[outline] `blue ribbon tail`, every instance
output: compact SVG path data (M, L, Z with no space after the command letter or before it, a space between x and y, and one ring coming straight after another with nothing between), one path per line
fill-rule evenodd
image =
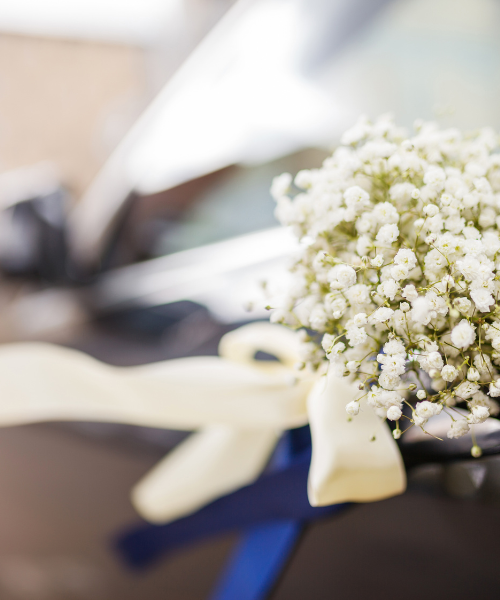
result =
M276 520L254 528L247 533L234 551L209 600L260 600L266 597L273 587L295 547L303 528L300 522L292 520Z

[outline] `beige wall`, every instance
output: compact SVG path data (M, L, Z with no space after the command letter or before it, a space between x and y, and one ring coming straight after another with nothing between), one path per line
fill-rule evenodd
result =
M144 71L144 51L138 48L100 43L47 39L10 35L0 35L0 172L48 159L56 163L64 180L78 195L83 191L111 151L146 105L148 99Z

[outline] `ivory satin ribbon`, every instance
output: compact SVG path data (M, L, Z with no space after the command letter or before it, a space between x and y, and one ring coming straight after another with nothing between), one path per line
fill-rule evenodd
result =
M400 453L386 425L367 407L350 423L344 407L355 396L355 390L343 380L329 375L321 377L297 374L292 367L298 359L298 342L296 336L284 327L267 323L253 323L225 335L220 344L220 356L176 359L143 366L122 368L107 365L76 351L41 343L12 344L0 346L0 426L46 421L67 420L100 421L197 431L173 450L132 489L132 501L139 513L150 522L164 523L186 515L220 496L253 482L263 470L283 430L310 423L313 445L308 491L311 504L317 506L349 501L371 501L386 498L403 492L407 483ZM277 356L280 362L256 361L253 356L258 349Z

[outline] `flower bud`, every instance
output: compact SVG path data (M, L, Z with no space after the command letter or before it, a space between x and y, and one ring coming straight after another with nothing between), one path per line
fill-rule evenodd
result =
M482 450L478 445L474 445L471 449L471 454L474 458L478 458L482 456Z
M467 379L474 382L479 380L480 376L479 372L476 368L472 367L468 369L467 375Z
M402 433L400 429L398 428L394 430L393 430L392 434L394 439L396 440L400 439Z
M356 401L350 401L346 406L346 411L349 416L356 416L359 412L359 403Z
M434 204L427 204L423 209L424 214L425 214L430 217L432 217L438 214L439 212L439 208Z

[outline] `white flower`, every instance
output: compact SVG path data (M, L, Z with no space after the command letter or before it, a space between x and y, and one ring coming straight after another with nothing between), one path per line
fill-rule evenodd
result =
M332 287L337 287L343 289L350 287L356 283L356 273L353 268L347 265L337 265L328 272L328 278L331 283Z
M439 352L430 352L427 357L427 361L430 367L438 370L442 369L444 363L442 358Z
M347 330L346 335L347 340L348 338L350 346L356 346L364 343L367 339L367 335L365 329L362 327L352 327Z
M443 316L447 314L448 308L445 301L443 297L437 295L435 291L431 290L424 296L428 302L430 310L432 311L432 318L436 318L436 315L441 315Z
M483 245L486 253L488 257L493 257L500 249L500 238L498 233L491 231L487 231L483 233L482 240Z
M390 319L394 312L393 310L387 307L380 307L371 315L372 319L373 320L377 322L381 323L385 322Z
M294 181L295 185L302 189L306 189L310 188L314 180L314 176L312 170L301 170L296 174Z
M319 251L314 259L313 264L314 269L318 271L325 267L327 257L328 257L327 253L325 251L321 250L322 251Z
M460 385L456 388L455 392L457 396L465 400L471 397L478 391L479 391L480 387L477 383L465 380L460 383Z
M359 412L360 407L359 406L359 402L355 401L350 401L346 406L346 411L349 416L356 416Z
M493 208L489 207L485 207L480 211L478 220L480 227L485 228L485 229L494 225L496 220L496 216L497 216L496 212Z
M462 233L467 240L474 240L479 241L481 238L481 232L475 227L469 224L463 229Z
M467 298L461 297L454 299L454 305L458 311L462 313L464 315L469 315L472 306L471 301Z
M415 301L419 296L414 285L410 284L410 285L405 286L402 291L402 295L407 301L411 302Z
M480 172L476 173L480 176L473 181L475 187L479 193L486 194L491 193L491 186L487 179L481 175L486 175L486 167L483 165L476 165L480 168ZM471 166L469 162L467 166L469 170Z
M353 322L356 327L360 327L367 324L367 318L366 313L362 312L357 314L353 317Z
M341 318L347 308L347 304L345 300L342 296L336 295L337 296L332 295L325 299L327 307L328 307L334 319L338 319Z
M401 410L403 398L395 391L386 390L373 386L367 396L367 401L369 405L375 408L383 408L387 409L393 406L398 406Z
M460 272L463 274L467 281L471 281L476 278L480 265L479 261L475 257L471 255L467 255L463 260L459 260L455 263Z
M426 336L420 336L419 344L418 345L427 352L429 353L438 351L439 347L437 343L433 341Z
M401 384L401 380L398 375L392 374L384 370L379 377L379 383L384 389L389 390L395 390L399 388Z
M416 266L417 262L415 253L411 249L401 248L396 254L394 258L395 264L405 266L409 270L413 269Z
M390 272L393 279L397 281L408 278L408 269L405 265L397 264L392 267Z
M321 304L316 304L312 309L310 313L309 319L309 323L312 328L318 331L322 331L328 319L327 312L326 314L325 306Z
M439 215L435 215L427 219L426 226L428 230L434 234L440 233L444 226L443 216ZM437 237L436 234L432 237Z
M440 413L442 408L441 404L435 404L428 401L418 402L415 409L416 414L421 418L428 419Z
M378 254L372 259L371 260L371 265L376 268L380 268L384 263L384 259L383 255Z
M388 374L395 375L402 375L405 371L405 364L406 360L404 354L395 354L391 355L379 354L377 357L377 361L383 365L382 370Z
M458 371L454 366L450 365L446 365L442 368L441 372L441 376L444 381L451 382L455 380L458 375Z
M355 284L348 289L345 293L351 305L356 305L361 306L368 303L370 301L369 290L368 286L364 284Z
M400 354L404 356L406 352L405 346L401 339L395 338L391 338L383 347L384 353L387 355Z
M432 217L436 216L439 212L439 208L434 204L427 204L423 209L424 214L425 214L430 217Z
M476 368L481 376L485 376L489 379L491 379L492 369L492 365L490 357L486 354L478 354L474 357L473 362Z
M484 406L475 406L471 408L471 412L467 419L469 423L474 424L478 424L484 422L489 416L489 409Z
M500 335L499 337L498 335L491 338L491 344L494 349L498 351L500 350Z
M288 197L284 196L276 200L277 204L274 213L277 219L284 225L292 225L297 219L297 211L294 205Z
M287 173L283 173L273 179L271 190L271 194L274 199L277 200L284 196L290 191L290 187L292 182L292 178L291 174Z
M466 349L475 341L476 337L475 329L467 320L463 319L459 324L454 327L451 333L451 341L456 347Z
M418 297L413 303L413 307L411 313L410 313L412 320L423 325L428 325L432 317L430 304L426 297Z
M345 365L345 361L338 357L334 357L330 356L330 372L335 376L340 378L345 376L350 374L346 370Z
M340 354L344 351L346 346L343 342L337 342L331 349L331 353L330 353L332 357L337 356Z
M393 301L399 289L399 284L393 279L387 279L380 284L377 289L378 292Z
M437 191L441 191L444 187L446 177L445 173L443 169L438 167L429 167L425 174L424 179L424 183Z
M472 367L468 369L467 374L467 379L470 381L475 382L479 380L480 376L479 372L476 368Z
M358 186L353 186L346 189L344 193L344 198L346 202L346 206L349 208L352 208L357 211L366 207L369 202L369 194L364 190Z
M466 255L480 257L485 250L483 245L480 240L470 239L466 239L462 244L463 251Z
M366 256L370 251L373 246L373 242L372 238L368 235L361 235L358 239L356 245L356 251L359 256Z
M470 410L475 406L482 406L487 407L491 414L491 408L493 401L485 394L481 391L477 391L467 403Z
M357 369L359 365L359 362L354 360L350 361L349 360L346 364L346 368L349 373L354 373Z
M489 312L491 306L494 302L493 296L489 293L487 289L483 288L478 288L480 289L475 289L470 292L471 297L475 304L478 310L482 312Z
M391 406L387 411L387 419L395 421L400 419L402 415L402 412L400 408L396 406Z
M325 353L329 353L331 348L333 347L335 336L327 333L323 335L322 342L322 346L325 352Z
M391 318L391 323L396 332L400 335L407 331L407 321L405 313L401 310L397 309L393 314Z
M469 193L464 195L463 200L463 205L467 208L473 208L477 206L479 202L479 198L477 193Z
M440 250L434 248L425 255L424 262L426 270L437 271L445 267L447 263L446 262L446 258Z
M452 422L451 429L447 433L447 437L451 439L456 438L462 437L464 435L468 432L470 428L468 423L465 418L460 418Z
M413 416L413 421L416 426L418 426L423 427L426 423L427 421L428 420L415 414Z
M457 215L453 215L446 219L445 224L445 229L449 230L451 233L456 234L460 233L463 229L465 225L465 219Z
M355 226L358 233L368 233L371 229L373 225L372 217L372 213L364 212L356 221Z
M422 390L418 390L416 395L418 399L422 400L426 398L427 396L427 392L426 394L425 390L420 389Z
M399 220L399 214L395 207L389 202L383 202L376 205L373 210L373 214L375 218L379 223L384 224L396 224Z
M489 388L489 392L488 392L491 397L499 397L500 395L500 379L490 383Z
M391 244L397 240L399 236L399 230L397 224L386 224L381 227L378 232L376 237L376 241L383 245Z
M399 183L392 185L389 191L389 195L392 200L396 202L403 202L407 203L413 198L418 198L418 191L413 184L405 182L406 183Z

